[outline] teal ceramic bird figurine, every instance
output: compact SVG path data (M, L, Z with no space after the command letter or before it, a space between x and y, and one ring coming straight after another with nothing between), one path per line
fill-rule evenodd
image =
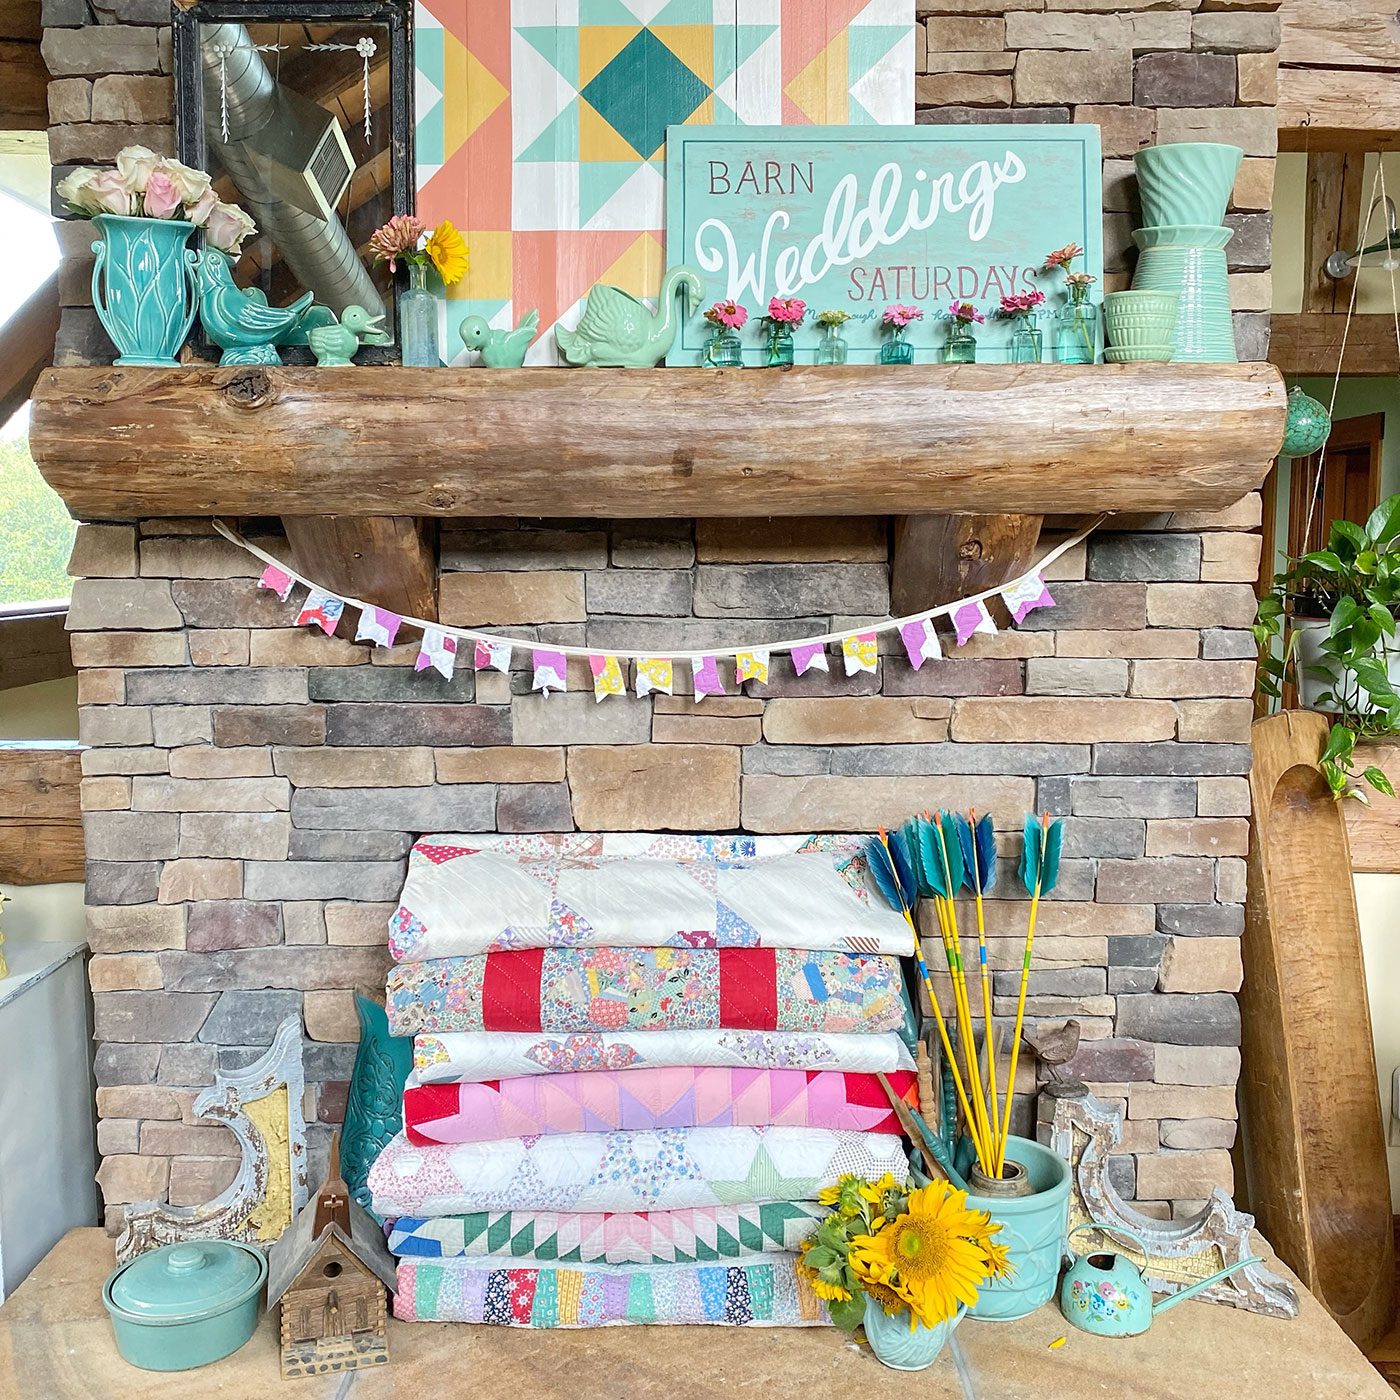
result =
M616 287L598 284L590 290L582 318L574 332L557 326L555 334L561 353L570 365L609 367L652 367L665 357L673 342L681 321L676 317L674 301L678 293L687 299L686 314L704 296L704 283L697 271L685 264L667 270L661 284L657 313L653 313L640 299Z
M342 367L351 365L362 340L376 339L384 319L383 315L373 316L361 306L351 304L342 312L339 322L311 329L306 337L319 367Z
M278 308L269 307L261 290L239 288L232 278L232 259L216 249L208 248L199 254L198 271L200 292L199 311L201 322L209 339L221 348L220 365L274 365L282 363L275 345L300 323L303 314L313 301L313 293L307 293L289 306Z
M467 350L480 352L483 365L488 368L517 368L523 366L526 351L538 332L539 312L532 308L514 330L492 329L484 318L478 315L468 316L461 324L459 332Z

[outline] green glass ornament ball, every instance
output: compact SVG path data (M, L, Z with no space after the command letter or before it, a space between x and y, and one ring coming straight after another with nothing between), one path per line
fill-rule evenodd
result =
M1282 454L1293 458L1306 457L1320 450L1327 440L1332 426L1331 417L1324 406L1295 386L1289 393L1285 431L1281 450Z

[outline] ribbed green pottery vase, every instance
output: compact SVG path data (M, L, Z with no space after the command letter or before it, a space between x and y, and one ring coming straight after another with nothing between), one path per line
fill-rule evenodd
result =
M1233 230L1220 226L1187 225L1139 229L1132 236L1141 250L1133 280L1133 291L1178 292L1178 311L1171 340L1176 362L1235 362L1237 358L1230 304L1225 246L1233 236Z
M1157 346L1172 343L1180 295L1174 292L1125 291L1105 295L1103 303L1106 336L1111 347Z
M863 1321L866 1338L875 1356L886 1366L896 1370L913 1371L925 1369L936 1361L952 1332L968 1311L962 1306L952 1318L932 1328L917 1323L911 1330L909 1313L905 1309L892 1316L887 1315L880 1306L868 1300Z
M199 254L186 247L196 225L185 221L101 214L91 220L102 237L92 245L95 261L92 276L93 303L100 321L119 352L118 365L177 367L176 355L193 325L198 299L196 266Z
M1137 152L1134 158L1144 227L1190 224L1221 225L1243 155L1242 148L1221 143L1191 143L1160 144Z
M1052 1299L1056 1292L1067 1222L1070 1175L1069 1163L1046 1146L1014 1135L1008 1139L1007 1158L1022 1164L1029 1178L1033 1194L1008 1198L968 1194L967 1205L973 1209L986 1211L1004 1227L994 1238L1010 1247L1010 1259L1015 1269L1008 1279L990 1281L981 1287L977 1303L970 1310L970 1316L978 1320L1009 1321L1023 1318Z

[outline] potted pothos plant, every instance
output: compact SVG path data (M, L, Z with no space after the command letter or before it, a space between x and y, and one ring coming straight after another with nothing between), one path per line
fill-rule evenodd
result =
M1259 688L1274 710L1281 704L1284 685L1292 678L1304 705L1336 715L1319 765L1335 798L1369 800L1362 783L1388 796L1396 795L1390 780L1378 766L1368 763L1357 774L1358 743L1400 733L1400 647L1395 616L1400 607L1400 493L1382 502L1361 525L1345 520L1333 521L1325 547L1288 560L1288 567L1275 575L1270 592L1261 599L1253 632L1260 649Z

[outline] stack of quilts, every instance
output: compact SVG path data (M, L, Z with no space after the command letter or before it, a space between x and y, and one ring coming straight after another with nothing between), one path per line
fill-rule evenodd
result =
M392 920L386 1009L392 1033L415 1036L414 1067L404 1094L404 1130L375 1161L368 1182L398 1262L398 1317L555 1328L623 1323L820 1324L827 1315L795 1267L798 1249L825 1213L817 1198L843 1175L908 1177L905 1147L880 1074L907 1103L917 1102L912 1019L898 956L912 951L908 927L872 885L857 837L579 836L426 836L415 845L401 902Z

